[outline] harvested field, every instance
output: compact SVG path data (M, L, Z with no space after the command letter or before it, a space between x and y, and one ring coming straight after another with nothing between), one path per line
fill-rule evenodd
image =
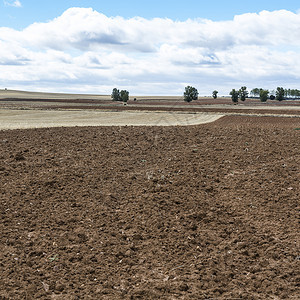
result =
M0 270L0 299L299 299L299 269L300 253L299 240L300 118L226 116L210 124L175 127L86 127L52 128L0 131L0 199L1 203Z
M155 112L131 112L121 111L117 112L89 111L84 110L74 111L67 110L63 111L47 110L10 110L0 109L0 129L16 129L54 127L93 126L110 126L114 125L119 126L129 126L133 125L138 126L155 126L194 125L212 122L223 116L222 114L206 113L189 113Z

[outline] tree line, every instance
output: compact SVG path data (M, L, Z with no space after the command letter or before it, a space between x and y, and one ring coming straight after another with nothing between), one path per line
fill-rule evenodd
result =
M275 90L270 91L266 89L260 88L255 88L250 91L250 96L256 98L254 97L260 98L261 102L265 102L269 99L272 100L276 100L280 101L285 100L288 94L287 90L286 90L282 87L277 87L277 89ZM238 102L239 96L241 101L245 101L249 94L246 87L241 87L241 89L237 91L234 88L230 93L233 102Z
M242 86L240 89L236 90L237 89L232 89L229 94L233 102L237 104L240 99L243 103L249 96L253 98L259 98L262 102L266 102L268 99L281 101L287 99L295 99L300 98L300 90L296 89L285 89L282 87L277 87L277 89L269 91L269 90L261 88L253 88L249 93L246 86ZM129 92L126 90L122 90L120 91L115 87L112 92L111 97L114 101L123 101L125 104L129 99ZM199 96L198 90L194 87L190 86L186 86L183 96L184 96L184 101L189 102L193 101L198 99L198 94ZM218 95L218 91L214 90L212 93L212 97L217 100Z
M295 99L300 98L300 90L296 89L285 89L282 87L277 87L277 89L275 90L271 90L260 88L253 88L250 92L250 97L255 98L259 98L262 102L266 102L268 99L282 101L288 99ZM241 89L237 91L234 88L230 93L233 102L238 102L239 97L241 101L245 101L249 94L246 87L242 87Z
M237 89L232 89L229 94L233 102L237 104L240 99L243 103L248 97L249 99L249 94L253 98L259 98L262 102L266 102L268 99L281 101L287 99L293 99L300 98L300 90L296 89L285 89L282 87L277 87L277 89L269 91L269 90L261 88L256 88L252 89L249 93L246 86L242 86L240 89L236 90ZM187 102L198 99L198 92L196 88L190 86L186 86L184 94L184 100ZM212 93L212 97L217 100L218 91L214 90Z
M277 89L272 91L265 89L259 88L255 88L250 91L250 95L253 97L258 97L262 102L266 102L268 99L281 101L286 99L287 97L291 97L295 99L296 97L300 97L300 91L295 89L285 89L281 87L277 87ZM249 96L249 92L246 86L242 86L240 89L236 90L237 89L232 89L229 94L233 102L237 104L240 99L243 103ZM191 86L186 86L184 94L184 100L187 102L198 99L198 93L197 89ZM218 91L214 90L212 93L212 97L217 100Z
M277 90L274 90L268 91L270 95L270 97L271 99L273 95L276 99L276 97L280 89L280 94L285 98L295 99L300 98L300 90L296 89L284 89L281 87L277 87ZM259 97L260 95L260 90L262 89L256 88L255 88L251 90L250 95L252 95L254 97Z

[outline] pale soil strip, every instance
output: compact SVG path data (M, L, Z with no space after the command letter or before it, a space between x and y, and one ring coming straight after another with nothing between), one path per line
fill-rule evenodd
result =
M223 114L205 113L150 112L112 112L90 111L55 111L33 110L10 110L0 109L0 130L9 129L15 129L59 127L90 126L178 126L195 125L209 123L215 121L223 116Z
M54 99L52 100L59 99L68 99L66 100L75 99L85 99L104 100L111 100L109 95L105 95L85 94L75 94L57 93L53 93L33 92L29 92L13 90L0 90L0 99L10 99L8 98L17 99Z
M27 100L25 101L1 100L0 103L0 109L36 109L40 110L45 109L43 108L48 109L48 107L56 107L54 106L65 107L71 106L74 107L78 107L79 110L81 106L97 106L101 107L103 106L107 106L107 103L103 102L104 103L77 103L59 102L31 101ZM117 103L114 105L118 106L119 104L119 106L124 105L121 103Z
M111 100L111 95L86 94L82 94L60 93L34 92L27 91L9 90L0 89L0 99L38 99L42 100L45 99L65 99L69 100L80 99L89 99L109 101ZM131 95L130 98L132 100L137 97L140 100L151 100L155 101L155 100L159 101L163 100L164 101L183 101L183 96L137 96Z

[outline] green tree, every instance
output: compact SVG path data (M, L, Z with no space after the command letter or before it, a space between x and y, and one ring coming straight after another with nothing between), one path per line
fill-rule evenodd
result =
M115 88L114 88L112 92L111 97L114 101L120 101L127 102L129 99L129 92L127 90L123 90L119 91L119 89Z
M294 99L299 98L300 92L298 89L288 89L288 92L289 90L288 96L294 98Z
M120 91L116 88L114 88L112 92L111 97L114 101L120 101Z
M120 95L121 101L123 101L124 103L128 103L127 102L129 99L129 92L126 90L121 90Z
M244 86L240 88L239 93L240 99L241 101L245 101L248 96L249 92L248 94L247 88L248 87Z
M218 91L216 90L214 90L212 94L212 97L215 99L217 99L218 95L217 97Z
M234 103L238 103L239 93L240 92L234 89L232 89L232 91L230 93L232 100Z
M277 87L276 94L276 100L280 101L284 100L284 96L285 92L283 88L281 87Z
M261 102L266 102L268 98L269 92L269 90L260 89L260 98Z
M284 92L284 97L286 98L291 97L293 90L289 89L285 89Z
M258 88L253 88L250 93L253 97L259 97L260 95L260 89Z
M184 97L184 101L189 102L191 102L193 100L197 100L198 98L198 90L196 88L191 86L186 86L188 87L185 87Z

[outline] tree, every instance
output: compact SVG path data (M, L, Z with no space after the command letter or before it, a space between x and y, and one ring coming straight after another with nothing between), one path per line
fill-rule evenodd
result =
M266 102L268 98L269 92L269 90L260 89L260 98L261 102Z
M214 90L212 94L212 96L214 99L218 99L217 98L218 91L216 90Z
M232 91L230 93L232 100L234 103L238 103L239 93L239 91L237 91L234 89L232 89Z
M299 98L300 94L300 90L296 89L295 92L295 98Z
M276 94L276 100L280 101L284 100L284 96L285 92L283 88L281 87L277 87Z
M198 98L198 90L196 88L191 86L186 86L188 87L185 87L184 97L184 101L189 102L191 102L193 100L197 100Z
M116 88L114 88L112 92L111 97L114 101L120 101L127 102L129 99L129 92L126 90L122 90L120 91Z
M129 99L129 92L126 90L121 90L120 95L121 101L123 101L124 103L128 103L127 102Z
M299 98L300 94L300 90L296 89L292 89L288 88L290 89L284 89L284 99L281 100L287 99L291 99L291 98L295 99ZM282 89L277 87L278 93L279 91L278 89ZM275 96L275 91L274 94ZM281 92L282 94L282 91Z
M297 89L285 89L284 92L285 92L284 95L285 99L288 98L295 98L293 99L299 98L300 94L300 91Z
M260 95L260 89L258 88L253 88L250 93L253 97L259 97Z
M249 92L248 94L247 88L248 87L244 86L242 87L241 87L239 91L240 99L241 101L245 101L248 96Z
M284 92L284 97L287 98L292 96L293 90L289 89L285 89Z
M111 97L114 101L120 101L120 91L116 88L114 88L112 92Z

